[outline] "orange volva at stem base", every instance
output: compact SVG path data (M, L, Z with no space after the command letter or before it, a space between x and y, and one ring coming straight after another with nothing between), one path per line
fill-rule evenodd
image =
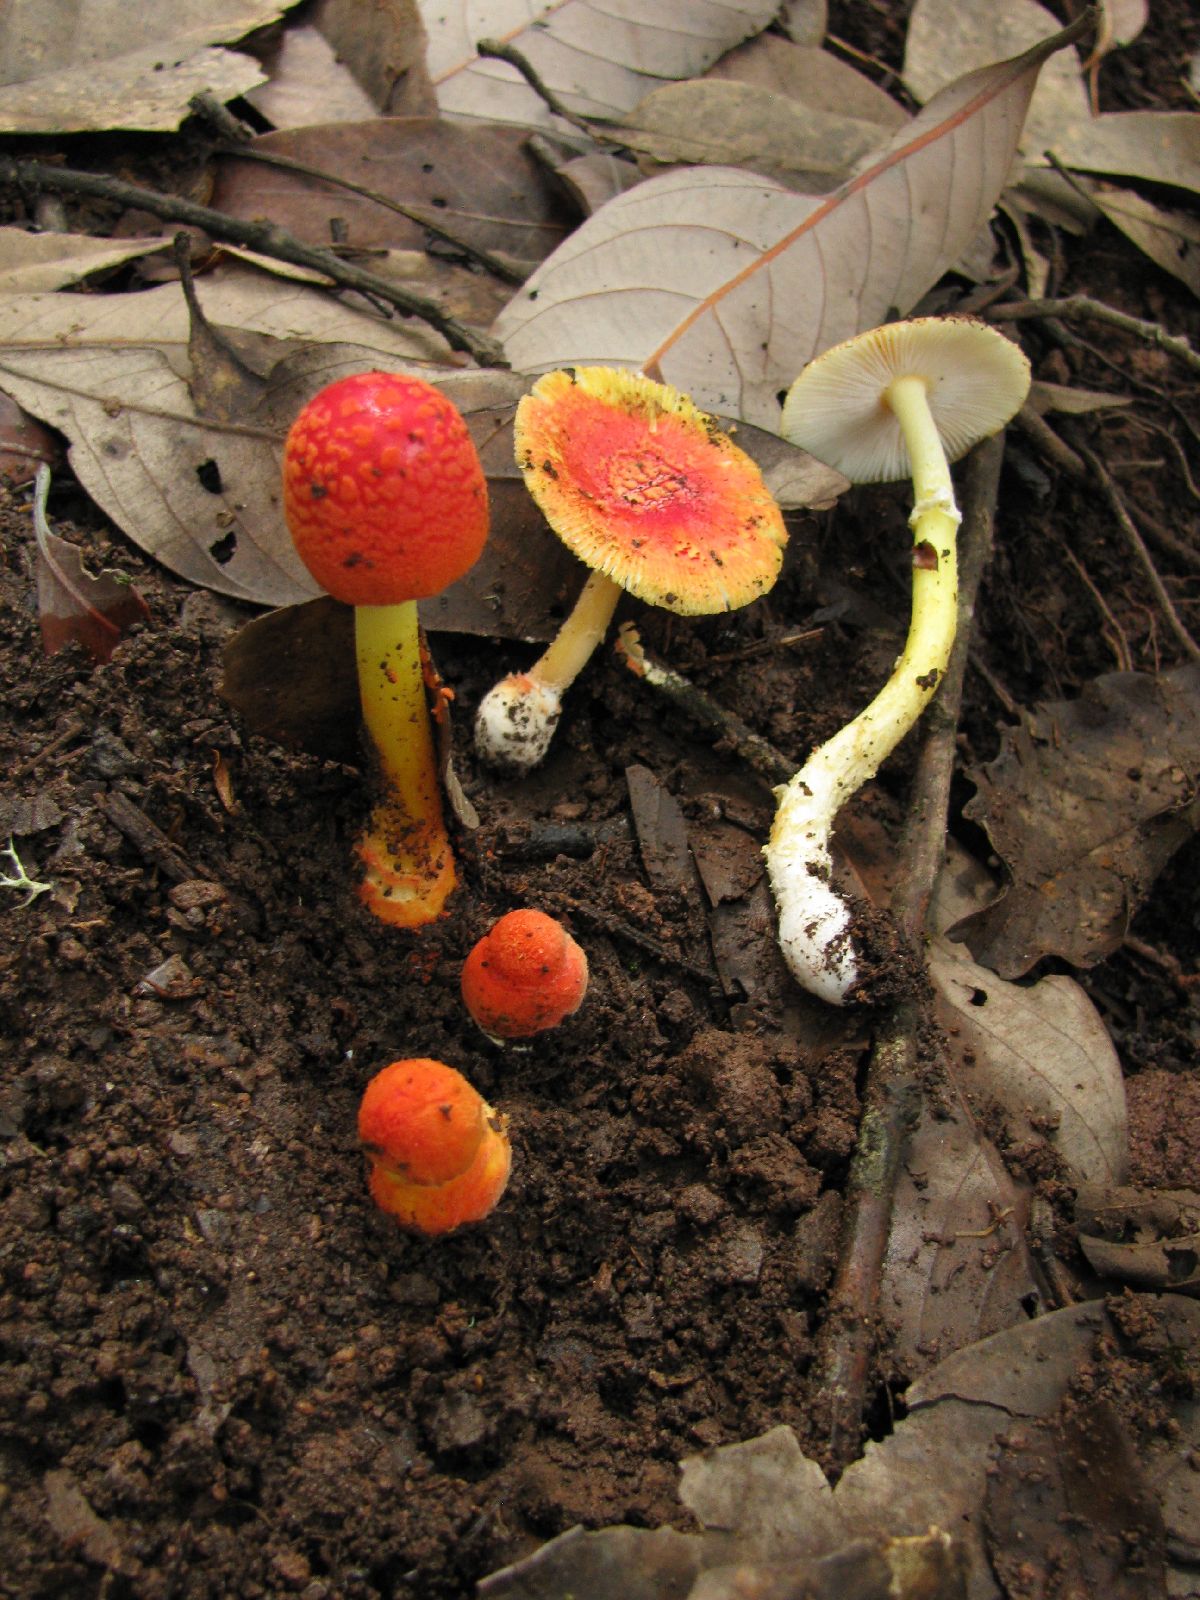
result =
M365 905L379 919L394 926L417 927L437 919L458 880L445 822L421 660L416 601L388 606L355 607L356 650L364 722L375 760L380 796L356 849L366 871L358 892Z

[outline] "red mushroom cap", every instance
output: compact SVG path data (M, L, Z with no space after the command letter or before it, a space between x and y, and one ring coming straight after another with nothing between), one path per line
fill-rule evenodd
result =
M580 1007L588 984L588 963L584 952L559 921L539 911L524 909L503 915L469 953L462 972L462 997L469 1012L483 1030L496 1039L524 1038L554 1027Z
M671 387L621 369L582 367L544 374L518 405L514 435L516 458L530 492L551 527L578 558L642 600L684 614L713 613L744 606L772 587L779 573L787 537L782 515L755 462L687 397Z
M511 1166L511 1149L506 1132L506 1119L496 1114L458 1071L441 1062L424 1057L393 1062L368 1083L358 1113L358 1132L370 1164L369 1188L376 1203L406 1227L432 1236L485 1217L495 1206L506 1186Z
M401 374L370 372L344 378L319 392L296 417L285 445L283 475L285 516L298 553L313 577L329 594L353 606L390 605L437 595L477 561L488 532L488 495L482 466L463 418L451 401L424 380Z

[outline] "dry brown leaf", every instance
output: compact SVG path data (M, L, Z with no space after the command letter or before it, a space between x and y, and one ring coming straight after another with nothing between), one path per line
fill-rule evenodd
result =
M475 46L482 37L501 40L520 51L546 84L575 114L603 118L627 114L657 83L699 76L725 52L771 23L778 0L657 0L651 11L633 6L610 7L595 0L491 0L468 6L467 0L422 0L421 9L429 41L427 65L443 115L546 128L565 128L514 67L496 59L480 59Z
M1086 415L1105 410L1124 407L1133 403L1132 397L1106 391L1098 391L1041 380L1033 380L1026 403L1038 416L1056 412L1067 415Z
M298 25L280 31L270 53L260 58L269 74L268 82L249 91L244 98L276 129L299 128L317 123L356 122L376 113L378 109L317 27Z
M828 18L827 0L785 0L780 8L779 23L790 41L800 46L819 47L824 41Z
M756 85L708 78L656 89L619 125L622 141L642 158L646 170L673 165L724 165L737 167L777 179L788 187L812 194L824 193L846 178L852 167L880 141L879 125L798 102Z
M1104 1343L1120 1342L1118 1328L1099 1304L1061 1310L970 1346L944 1361L905 1392L908 1413L880 1443L870 1443L833 1488L787 1426L683 1461L679 1495L703 1533L613 1527L586 1534L577 1528L551 1541L529 1558L488 1576L479 1586L480 1600L538 1600L571 1593L637 1600L726 1600L753 1593L767 1600L798 1595L917 1595L936 1600L967 1594L971 1600L1000 1600L983 1517L997 1451L1008 1432L1056 1417L1070 1386ZM1173 1427L1144 1448L1139 1466L1160 1506L1175 1578L1185 1580L1199 1495L1190 1457L1200 1438L1200 1420L1186 1395L1171 1404ZM1200 1335L1200 1307L1180 1296L1140 1297L1128 1308L1150 1319L1159 1348L1190 1350ZM1095 1518L1075 1517L1058 1524L1067 1571L1098 1538L1120 1534L1120 1518L1099 1502ZM900 1551L920 1559L922 1583L906 1584Z
M1006 180L1025 109L1043 60L1075 35L1069 30L1024 56L991 66L944 91L852 181L824 200L795 195L769 180L725 167L668 173L619 196L588 220L541 266L496 322L514 367L533 373L581 361L640 367L690 393L706 408L775 429L780 415L779 395L812 355L897 310L909 310L977 236Z
M47 232L33 233L18 227L2 227L0 231L0 295L27 294L53 292L151 253L171 251L171 240L165 237L115 240L84 235Z
M142 596L125 575L107 569L94 576L86 570L80 550L50 530L46 517L46 501L50 484L50 470L44 466L38 471L34 503L34 526L37 561L38 615L45 654L52 655L72 643L79 643L98 664L109 660L115 647L132 625L147 620L150 612Z
M1036 0L917 0L909 17L903 73L905 83L918 102L926 102L950 81L989 62L1024 51L1054 34L1060 25L1056 17ZM1030 160L1037 160L1065 128L1090 119L1091 112L1078 57L1073 49L1050 58L1040 76L1028 110L1019 146Z
M114 128L164 132L176 128L189 113L189 99L202 91L229 100L262 82L262 72L250 57L211 47L233 43L284 14L296 0L143 0L133 28L125 0L20 0L0 12L0 132L61 134Z
M722 57L706 75L707 81L736 81L783 95L801 105L874 124L885 133L895 132L909 120L909 114L882 89L829 51L787 40L774 33L763 33Z
M1084 1184L1076 1194L1075 1217L1081 1249L1096 1272L1143 1290L1200 1293L1200 1194L1186 1190L1152 1190Z
M432 114L437 103L425 68L425 37L418 0L374 0L367 6L360 0L317 0L304 15L329 42L338 61L344 64L368 96L376 110L386 116ZM310 120L326 120L315 115Z
M1200 191L1200 112L1135 111L1105 114L1060 131L1051 143L1055 154L1065 166L1083 171L1113 174Z
M1193 213L1161 206L1131 190L1093 180L1088 187L1088 196L1108 220L1159 266L1182 282L1195 294L1200 295L1200 223Z
M432 218L470 244L526 261L540 260L560 242L567 230L560 204L526 146L524 130L491 126L462 127L428 118L375 118L365 121L306 127L260 137L250 149L286 158L351 181ZM420 223L345 189L298 174L230 156L219 167L213 205L233 216L251 221L265 216L307 242L328 245L336 217L344 244L357 248L426 249L429 236Z
M1160 676L1115 672L1092 682L1077 701L1052 703L1026 714L1025 723L1009 733L998 760L970 774L978 789L965 814L983 824L1013 880L994 903L953 929L985 964L1008 979L1020 976L1044 955L1056 955L1084 967L1109 955L1124 938L1130 920L1162 867L1200 824L1195 778L1200 766L1200 668L1190 664Z

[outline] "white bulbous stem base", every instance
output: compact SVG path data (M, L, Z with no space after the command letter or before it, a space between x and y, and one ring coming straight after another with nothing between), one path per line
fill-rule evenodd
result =
M541 763L548 751L561 714L563 696L604 638L623 590L603 574L592 572L573 609L542 656L526 672L511 674L495 685L481 700L475 723L475 744L482 761L511 772L528 772Z
M919 718L946 671L957 627L957 531L960 519L946 456L928 405L924 379L902 376L891 384L886 396L904 434L911 460L915 503L910 520L914 540L912 612L907 640L891 676L872 702L811 755L800 772L776 791L778 805L771 836L764 852L778 913L780 945L787 965L801 987L832 1004L846 1004L860 978L859 963L854 950L851 910L832 884L829 843L835 817L846 800L870 778Z

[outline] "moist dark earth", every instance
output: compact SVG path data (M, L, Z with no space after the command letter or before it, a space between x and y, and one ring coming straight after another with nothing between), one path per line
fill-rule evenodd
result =
M0 1594L13 1597L465 1597L483 1575L575 1524L687 1525L675 1494L679 1458L787 1423L820 1459L810 1368L835 1253L871 1014L822 1017L775 980L750 998L719 978L700 886L668 870L631 823L630 784L652 780L677 803L694 845L724 852L733 889L752 892L773 803L767 784L602 651L573 691L552 759L531 780L501 783L473 763L470 710L522 647L438 634L432 647L457 703L456 766L481 823L458 839L463 881L446 918L417 936L378 926L353 899L351 847L366 807L362 773L258 738L220 698L222 645L253 613L173 581L102 520L62 472L50 500L54 530L137 584L151 613L99 668L76 646L46 658L37 619L28 487L3 490L2 830L50 893L0 904L0 994L6 1050L0 1090ZM770 596L730 618L681 621L626 605L648 644L797 763L874 693L898 647L906 611L905 493L855 493L829 515L795 517L786 574ZM1121 626L1138 671L1161 671L1182 659L1094 484L1073 482L1019 432L1008 443L994 559L981 594L959 739L962 767L992 759L1015 707L1068 696L1116 665L1096 596ZM1174 859L1116 956L1081 977L1111 1030L1129 1080L1135 1181L1178 1187L1200 1181L1200 1095L1195 1072L1198 848ZM354 1129L357 1101L370 1074L396 1057L428 1055L456 1065L512 1123L514 1178L489 1222L434 1242L405 1235L370 1205ZM1200 457L1193 378L1135 339L1011 323L1041 377L1134 394L1135 406L1072 423L1146 518L1195 548ZM497 915L524 904L558 913L588 951L592 986L577 1016L523 1048L494 1047L465 1015L457 985L464 956ZM1056 293L1086 292L1200 342L1200 319L1188 293L1101 224L1090 238L1053 237ZM1190 108L1185 75L1200 29L1184 4L1157 3L1148 33L1101 72L1103 109ZM831 33L894 68L902 51L904 6L832 6ZM856 804L856 816L887 838L900 822L913 753L904 749ZM1193 625L1197 568L1160 543L1154 556ZM961 782L951 827L977 852L987 844L959 815ZM903 1387L883 1347L878 1394Z

